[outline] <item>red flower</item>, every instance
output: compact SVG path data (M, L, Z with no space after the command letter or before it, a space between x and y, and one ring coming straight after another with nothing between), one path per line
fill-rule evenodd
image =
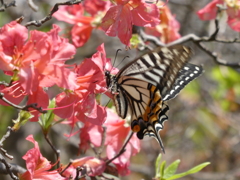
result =
M4 97L9 101L12 103L17 104L19 104L23 99L25 95L26 94L23 94L24 91L19 82L16 81L12 83L12 86L8 87L3 86L5 85L0 85L0 92L3 93L4 93ZM0 100L0 104L5 106L9 106L10 105L4 102L5 101Z
M87 172L84 171L84 173L87 173L87 175L92 176L96 176L100 175L104 172L105 168L105 162L97 158L89 156L90 157L86 157L79 159L73 160L71 166L66 169L63 174L66 177L73 177L73 179L76 178L76 168L81 167L85 169L86 169ZM81 174L80 175L81 177Z
M217 6L215 5L219 4L223 4L225 2L222 0L214 0L208 4L202 9L197 12L198 15L201 20L211 20L216 18L217 12Z
M176 40L180 38L181 37L179 33L178 32L180 28L180 24L179 23L171 13L170 10L164 2L160 1L159 2L159 9L161 13L161 14L159 18L160 20L160 24L155 27L146 27L145 29L146 33L151 34L155 36L160 37L161 41L166 44Z
M76 83L78 84L78 88L71 92L64 92L56 96L56 103L59 108L54 110L55 114L56 114L62 118L67 118L71 126L74 127L76 122L81 122L85 124L84 128L88 129L88 124L84 123L91 123L95 125L101 126L106 119L106 115L105 108L97 104L95 97L95 93L103 93L107 92L105 78L105 70L111 70L111 72L116 73L118 70L112 67L111 64L110 59L106 58L106 55L103 44L96 48L99 50L90 58L86 59L79 65L75 67L75 72L77 75ZM82 136L88 136L84 134L85 130L82 128L81 133ZM68 110L63 112L60 107L65 107L63 108ZM88 141L88 139L85 140Z
M217 4L222 4L222 5L226 4L227 6L227 12L228 18L227 22L230 27L235 31L236 31L240 32L240 1L238 0L233 1L225 0L214 0L208 4L202 9L197 12L198 15L201 20L211 20L216 18L217 12L217 8L218 10Z
M74 25L71 31L71 35L73 43L75 46L76 47L80 47L84 45L88 40L91 34L93 28L92 23L92 22L94 19L95 18L91 17L84 16L84 9L82 5L80 4L76 5L70 6L61 6L59 9L53 16L59 20L67 22Z
M105 10L109 9L110 5L110 1L98 0L84 0L83 5L84 9L93 16L97 15L99 12L100 11L107 11Z
M112 112L111 110L107 109L107 117L106 121L104 125L107 127L106 140L105 144L107 148L106 150L108 159L111 159L116 156L116 155L120 150L122 147L125 140L131 131L131 128L127 125L125 121L121 119L119 119L118 115ZM128 168L130 163L130 157L136 154L140 151L140 140L136 137L135 133L129 142L126 147L126 151L120 156L113 161L113 163L117 166L118 172L122 175L126 175L130 172Z
M102 139L103 130L102 126L93 124L93 123L86 122L84 125L85 126L81 128L80 133L80 137L79 150L83 152L85 152L89 147L89 143L92 143L95 147L99 147L101 145Z
M118 36L122 43L127 44L125 45L129 46L129 42L132 35L132 25L149 27L156 26L160 21L158 17L159 17L159 12L156 5L154 4L148 4L143 2L143 0L117 0L115 1L117 5L110 8L102 20L102 22L101 26L107 35L112 36Z
M29 99L28 104L33 103L37 103L44 108L47 107L49 99L46 93L42 88L45 87L50 87L56 84L61 87L74 90L76 88L75 75L69 68L66 68L65 61L72 58L75 53L75 49L73 45L69 44L66 39L59 37L58 34L60 28L54 25L52 30L50 32L46 33L38 31L31 31L27 42L28 34L27 29L14 21L0 28L0 69L4 70L5 74L13 76L11 80L18 82L19 86L23 89L22 94L29 95Z
M29 135L26 139L34 144L35 147L29 150L23 157L23 158L26 162L27 170L25 173L19 175L20 180L30 180L39 179L50 180L54 179L59 180L65 180L58 172L57 170L49 171L52 167L52 166L48 160L44 157L42 155L39 148L38 144L34 139L32 135Z

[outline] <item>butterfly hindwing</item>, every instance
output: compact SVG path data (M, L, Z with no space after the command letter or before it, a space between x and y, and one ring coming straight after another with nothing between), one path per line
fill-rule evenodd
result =
M203 70L202 66L192 65L194 64L187 63L179 72L177 78L174 83L171 89L164 94L163 96L163 100L166 101L167 101L174 98L186 85L194 79L198 77L202 72Z
M163 102L173 98L191 81L202 73L202 67L187 63L191 55L191 50L184 46L179 45L171 47L161 47L138 58L121 69L117 75L109 75L109 71L106 75L108 86L111 90L114 97L114 101L117 112L123 119L130 115L132 120L131 126L132 130L137 133L137 137L142 140L144 136L151 136L156 138L164 152L163 144L160 137L159 132L163 127L163 123L168 119L166 114L169 109L167 105Z

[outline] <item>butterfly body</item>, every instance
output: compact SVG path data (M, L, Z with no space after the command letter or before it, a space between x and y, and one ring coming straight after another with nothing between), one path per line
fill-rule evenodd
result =
M181 89L192 80L201 74L202 70L202 67L187 63L191 54L191 50L187 47L178 45L173 47L168 48L164 47L158 48L136 59L128 64L115 75L111 75L109 71L106 72L106 77L107 85L113 95L113 100L116 107L116 110L120 117L124 119L129 115L131 116L131 127L133 131L137 133L137 137L142 140L145 135L155 137L164 151L163 145L160 137L159 132L163 128L163 124L167 117L166 113L169 109L167 105L164 102L173 98L179 93Z

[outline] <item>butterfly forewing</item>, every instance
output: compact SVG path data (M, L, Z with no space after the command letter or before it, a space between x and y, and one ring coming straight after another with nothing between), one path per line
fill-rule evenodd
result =
M150 98L150 93L147 88L147 87L149 83L145 81L138 79L125 76L121 76L120 78L119 76L117 83L119 87L119 93L115 95L115 101L116 109L118 113L122 118L126 118L127 114L131 115L132 118L136 117L135 118L144 113L145 110L148 102Z
M164 47L158 48L151 52L146 54L129 64L119 72L117 76L128 76L143 80L152 84L159 88L163 97L165 97L172 88L177 78L180 71L186 64L188 62L191 55L191 51L188 47L177 45L179 46L169 47L170 48Z
M162 141L159 135L159 130L163 129L163 123L167 118L166 113L168 110L168 106L164 105L164 101L174 98L180 91L187 84L202 73L202 67L190 64L187 63L191 55L191 50L184 46L178 45L171 47L164 47L158 48L151 52L144 55L130 63L120 70L116 76L109 76L109 73L106 74L108 84L114 96L114 101L117 112L122 118L126 118L127 115L130 115L132 121L131 126L133 131L137 133L138 138L141 139L146 135L156 137L164 152Z

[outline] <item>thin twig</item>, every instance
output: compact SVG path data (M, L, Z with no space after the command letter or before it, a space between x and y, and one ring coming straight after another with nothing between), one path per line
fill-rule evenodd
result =
M5 135L1 138L0 143L0 150L1 154L10 159L11 161L14 157L10 155L9 155L5 149L3 149L2 145L3 147L3 142L8 138L13 130L12 129L9 125L8 128L8 129Z
M7 163L11 166L10 168L11 172L17 175L17 174L21 173L21 174L25 172L26 170L26 169L16 164L11 163ZM6 167L3 163L0 163L0 174L8 174Z
M0 12L2 12L6 10L7 8L12 6L16 7L16 1L13 1L7 4L6 2L5 4L3 0L1 0L1 5L2 3L0 10Z
M10 83L7 83L3 81L0 81L0 85L4 85L5 87L9 87L10 85Z
M106 139L106 127L101 127L103 128L102 139L101 144L98 150L98 158L100 158L100 156L104 148L104 146Z
M53 14L58 11L59 7L59 6L64 5L72 5L81 3L84 0L71 0L69 1L68 1L60 3L56 3L51 11L47 16L40 20L37 20L31 21L25 24L26 27L28 27L32 25L38 27L39 27L44 23L51 19Z
M1 139L0 142L0 146L2 146L4 141L9 137L12 131L12 129L9 125L6 133Z
M0 155L0 160L5 166L7 172L11 177L13 180L17 180L18 179L17 176L15 176L11 170L11 165L7 163L5 159L3 157L1 153Z
M204 46L203 42L210 42L229 43L240 43L240 40L235 38L236 39L231 40L217 39L217 35L219 31L219 24L218 19L215 19L215 30L211 36L209 37L199 37L194 34L189 34L180 38L175 41L171 42L167 44L162 43L159 39L153 36L149 35L148 35L144 32L142 28L140 28L139 27L138 32L140 36L143 40L144 42L149 41L153 43L157 46L163 46L167 47L188 42L192 42L195 44L207 54L210 55L217 64L226 66L234 68L240 68L240 63L234 63L225 61L227 60L221 59L219 58L216 52L213 52Z
M106 160L106 165L110 164L110 163L121 155L125 152L125 148L129 142L134 133L132 131L131 133L128 137L124 144L118 153L119 154L116 154L113 158L108 160L107 162Z
M41 113L46 113L47 111L42 109L42 107L37 107L37 103L30 104L25 106L20 106L13 103L8 100L4 97L4 93L0 93L0 99L4 101L4 102L17 109L22 110L29 111L29 108L32 108L40 112Z
M48 137L47 133L46 135L45 133L44 136L47 142L50 146L56 155L57 163L57 168L61 167L60 166L60 158L59 160L60 154L60 150L57 150L52 143Z
M60 173L61 176L64 172L65 171L72 165L72 162L69 162L69 163Z

